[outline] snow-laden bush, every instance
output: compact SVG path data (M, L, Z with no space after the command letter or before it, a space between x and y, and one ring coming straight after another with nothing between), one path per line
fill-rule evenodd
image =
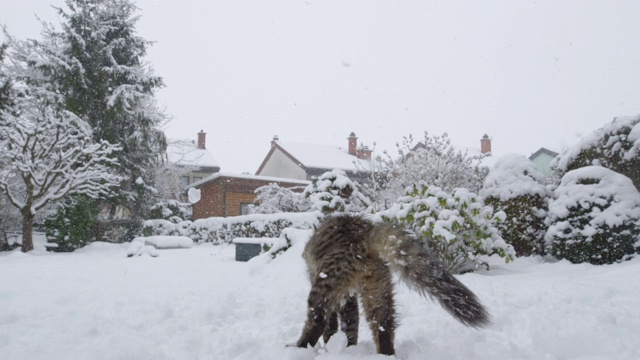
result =
M402 143L396 144L397 150L397 156L392 156L386 152L378 159L379 167L373 176L383 183L382 193L386 200L393 202L400 197L404 196L405 189L413 184L423 183L429 186L435 186L448 191L458 188L465 188L477 193L481 188L488 169L481 164L485 154L476 154L457 148L453 146L447 133L440 135L431 135L425 131L423 138L416 143L411 135L404 137Z
M249 213L256 214L265 214L293 212L305 212L309 210L310 204L308 200L302 192L301 187L288 188L279 186L276 182L255 189L256 197L253 204L249 205L248 209Z
M534 163L523 155L509 154L498 159L486 178L480 194L486 204L492 206L495 211L503 211L506 215L505 220L497 224L500 234L506 242L514 247L517 256L526 256L544 253L544 238L546 231L545 221L547 214L548 200L552 195L550 190L544 184L544 177L538 170Z
M505 216L503 212L494 213L490 206L484 206L478 196L465 189L455 189L451 194L437 187L415 186L391 208L378 214L384 220L390 222L398 222L412 229L426 240L426 244L437 258L443 261L446 269L453 273L457 273L474 270L480 263L479 256L497 254L508 262L516 255L514 249L502 239L496 226Z
M371 201L360 191L358 185L348 178L346 174L343 170L335 169L334 170L326 172L319 177L312 180L312 183L305 188L304 193L305 197L309 199L312 211L320 211L324 214L339 212L361 212L371 205Z
M640 227L640 195L629 178L606 168L598 166L590 166L568 172L563 177L561 183L555 191L555 199L549 203L549 228L546 234L546 240L552 255L576 263L588 262L594 264L607 264L626 259L637 251Z
M148 220L144 222L143 236L163 235L168 236L186 236L198 243L210 242L214 244L231 243L235 238L242 237L248 238L261 237L279 237L284 228L310 229L317 224L322 215L318 212L310 212L308 213L291 213L257 214L238 216L226 218L215 217L181 222L175 224L166 220Z
M150 213L150 217L154 219L162 219L170 221L174 223L179 223L179 222L192 219L192 205L188 203L184 203L177 200L164 200L155 204L151 209Z
M564 151L551 163L551 167L557 171L560 175L564 175L566 172L587 166L602 166L629 177L637 188L640 189L640 115L630 117L617 117L611 122L582 139L578 144Z

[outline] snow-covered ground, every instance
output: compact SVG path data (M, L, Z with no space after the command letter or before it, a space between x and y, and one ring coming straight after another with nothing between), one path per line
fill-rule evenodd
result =
M188 249L158 250L159 257L142 256L126 258L128 245L96 243L70 254L45 253L39 243L36 250L26 255L18 251L0 254L0 359L284 359L307 360L384 359L375 350L366 322L361 320L360 343L356 347L344 348L345 336L334 337L325 348L301 349L284 346L296 341L304 321L309 286L300 254L303 245L301 240L274 261L262 256L247 263L234 262L234 246L199 245ZM493 319L492 326L479 330L467 328L457 322L437 305L421 298L403 286L397 287L397 301L401 323L396 335L397 359L640 359L640 259L608 266L574 265L567 262L546 263L539 259L517 259L513 264L505 264L497 260L492 271L464 275L457 277L470 287L489 308Z

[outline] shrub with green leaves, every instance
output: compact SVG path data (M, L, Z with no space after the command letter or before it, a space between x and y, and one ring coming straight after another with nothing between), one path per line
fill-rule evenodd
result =
M451 194L437 187L415 186L404 196L398 199L398 203L391 208L379 214L386 222L397 222L412 229L424 239L428 248L432 251L435 256L443 262L446 269L453 273L458 273L475 270L481 263L479 256L497 254L508 262L512 260L515 255L514 249L503 240L496 227L498 223L504 220L504 212L494 213L492 207L483 204L477 195L465 189L455 189Z
M561 183L555 191L555 199L550 202L548 219L549 227L545 239L552 255L576 263L586 262L597 265L613 263L627 259L637 252L640 236L640 194L628 177L600 166L589 166L568 172L563 177Z

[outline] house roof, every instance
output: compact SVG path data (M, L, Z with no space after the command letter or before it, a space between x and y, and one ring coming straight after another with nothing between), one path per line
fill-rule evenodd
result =
M272 151L277 147L293 160L307 169L338 169L355 172L366 170L370 169L370 161L366 160L360 159L354 155L350 155L347 149L335 146L292 142L285 142L275 141ZM264 160L267 161L272 152ZM260 168L264 167L264 161L263 163Z
M552 157L556 157L558 154L559 153L550 150L543 147L544 148L541 148L530 156L529 157L530 160L532 160L539 156L543 154L546 154Z
M310 181L304 180L275 177L274 177L245 174L221 173L219 172L211 175L199 181L197 181L189 185L187 188L197 188L204 184L220 178L232 178L237 179L256 180L268 182L285 183L290 183L295 184L306 185L310 184Z
M187 140L174 140L169 142L167 149L167 155L169 161L178 165L203 167L220 168L218 164L210 152L206 149L202 149L198 148L195 142Z

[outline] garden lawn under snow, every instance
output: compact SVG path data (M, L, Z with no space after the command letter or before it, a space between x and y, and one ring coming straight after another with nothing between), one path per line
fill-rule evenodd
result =
M260 256L247 263L234 262L234 246L198 245L188 249L158 250L159 257L142 256L126 258L128 245L96 243L70 254L45 253L40 247L27 255L17 251L0 255L0 359L297 359L341 360L387 358L377 354L365 321L361 321L359 345L345 349L346 338L340 333L324 347L301 349L284 346L296 342L304 322L309 286L301 253L308 232L299 233L293 247L275 260ZM607 266L573 265L567 262L546 263L536 258L525 258L506 265L496 258L493 270L458 276L489 308L493 321L490 326L478 330L462 326L437 305L420 297L403 286L397 286L396 297L400 322L395 341L398 359L640 359L640 259Z

